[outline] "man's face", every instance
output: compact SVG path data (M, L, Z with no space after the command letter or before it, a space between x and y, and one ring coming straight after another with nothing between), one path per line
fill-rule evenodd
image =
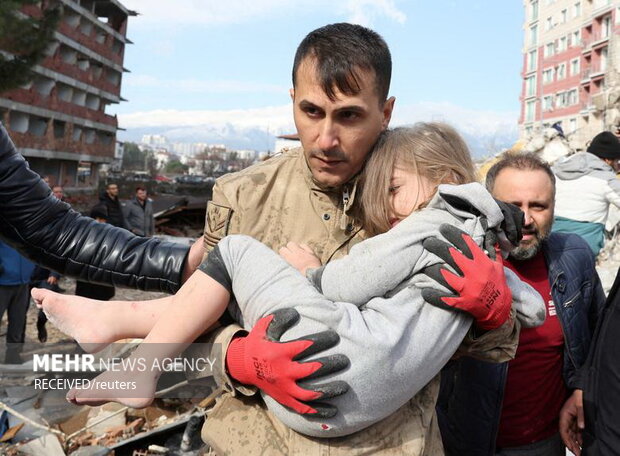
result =
M53 195L57 198L57 199L62 200L63 196L63 191L62 187L58 186L54 186L52 190Z
M116 184L112 184L107 187L107 191L108 195L112 198L116 197L118 194L118 187Z
M309 167L315 180L320 184L327 187L337 187L345 183L361 170L365 160L381 132L387 128L393 108L394 98L388 99L385 103L381 103L375 89L375 77L373 72L358 70L361 91L355 95L346 95L335 89L336 98L333 102L323 91L312 58L305 58L298 68L296 78L296 87L290 91L294 106L294 119Z
M553 221L554 206L552 181L549 176L542 170L524 170L512 168L505 168L497 175L492 193L495 198L501 201L513 204L519 207L525 213L525 224L523 228L523 238L518 246L509 255L518 261L532 258L539 252L541 243L549 234Z
M147 197L147 193L146 190L137 190L136 193L136 197L139 201L143 202L145 201Z

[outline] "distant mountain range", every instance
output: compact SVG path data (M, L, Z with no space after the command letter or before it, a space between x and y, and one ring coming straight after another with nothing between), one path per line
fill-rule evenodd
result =
M127 129L118 133L119 140L139 142L143 135L164 135L172 143L197 143L222 144L233 150L248 149L263 151L273 151L277 135L295 133L294 124L288 120L265 122L259 114L257 125L250 121L242 123L228 121L226 117L219 122L196 122L196 118L186 120L195 122L187 127L177 122L173 125L167 125L163 122L152 126L142 126L136 123L121 121L121 125L127 125ZM414 106L402 108L392 121L391 126L411 124L419 120L428 120L445 121L456 127L463 136L472 151L472 155L477 159L493 155L511 146L518 138L517 114L511 113L498 113L468 110L445 103L420 103ZM259 124L262 119L264 124Z

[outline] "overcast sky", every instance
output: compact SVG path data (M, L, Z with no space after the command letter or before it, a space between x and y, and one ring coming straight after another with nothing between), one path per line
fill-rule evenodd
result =
M127 46L124 65L131 71L123 76L122 96L129 100L113 108L123 128L147 127L161 125L197 125L213 122L230 122L240 125L276 128L292 124L289 94L292 60L297 45L308 32L327 23L347 21L369 26L381 34L391 48L393 63L392 95L397 99L393 125L411 123L417 120L447 120L476 129L494 128L498 123L516 124L519 108L523 7L521 1L475 0L198 0L121 0L124 5L141 14L129 19L128 36L135 44Z

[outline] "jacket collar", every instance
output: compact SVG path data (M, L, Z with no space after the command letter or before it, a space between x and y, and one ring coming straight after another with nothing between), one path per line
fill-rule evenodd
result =
M355 198L357 190L359 178L359 173L350 180L350 181L339 187L328 187L318 182L313 176L307 161L303 148L297 148L298 154L298 159L301 162L299 167L302 171L305 181L310 189L334 196L340 200L345 201L345 212L348 212L352 208Z

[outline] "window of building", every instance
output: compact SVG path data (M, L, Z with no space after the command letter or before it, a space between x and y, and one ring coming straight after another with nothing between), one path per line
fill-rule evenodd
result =
M573 32L572 37L572 45L575 46L579 46L581 43L581 35L580 30L576 30L578 31Z
M536 70L537 66L537 50L533 50L528 53L528 60L527 71L532 71Z
M567 48L567 40L566 36L562 37L558 40L558 52L561 52L566 50Z
M553 26L552 21L552 17L548 17L546 20L545 25L545 31L547 31L551 30Z
M581 2L575 2L573 6L573 17L579 17L581 14Z
M525 88L526 96L528 97L535 96L536 94L536 77L534 74L533 76L527 77L525 80Z
M566 76L566 64L564 63L560 64L556 67L556 76L558 80L564 79Z
M543 71L543 84L545 84L549 83L553 81L553 70L554 69L550 68Z
M608 15L603 18L601 25L601 38L607 38L610 36L611 32L611 15Z
M525 127L525 134L527 135L531 135L533 132L533 127L531 126L527 126L529 127Z
M551 111L553 108L553 96L549 95L543 98L543 110L546 112Z
M532 121L534 120L535 112L536 100L531 100L533 101L528 101L526 104L526 111L525 113L526 121Z
M54 136L56 139L60 139L64 138L66 126L66 123L62 121L57 120L53 120L53 124Z
M530 44L532 45L536 45L537 43L537 26L535 25L530 27Z
M608 57L608 48L606 47L601 49L600 56L600 71L603 72L607 69Z
M556 94L555 105L558 108L562 108L566 106L567 106L567 92L560 92Z
M535 0L531 2L530 11L530 21L534 21L538 19L538 2L539 1Z
M553 42L546 44L544 50L544 56L547 57L553 56L555 51L555 43Z
M570 75L573 76L578 75L580 70L580 63L579 58L574 58L576 59L571 60L570 65Z
M618 24L620 23L620 7L617 7L616 10L615 19L615 23Z
M73 128L72 136L72 140L77 142L81 141L82 133L82 128L76 125L74 125Z
M567 9L562 9L560 15L560 21L561 23L565 23L567 22L568 14Z
M575 89L573 89L569 91L567 97L567 103L569 106L576 105L578 102L577 90Z
M576 132L577 128L577 119L575 118L569 120L569 126L568 133L572 133Z

